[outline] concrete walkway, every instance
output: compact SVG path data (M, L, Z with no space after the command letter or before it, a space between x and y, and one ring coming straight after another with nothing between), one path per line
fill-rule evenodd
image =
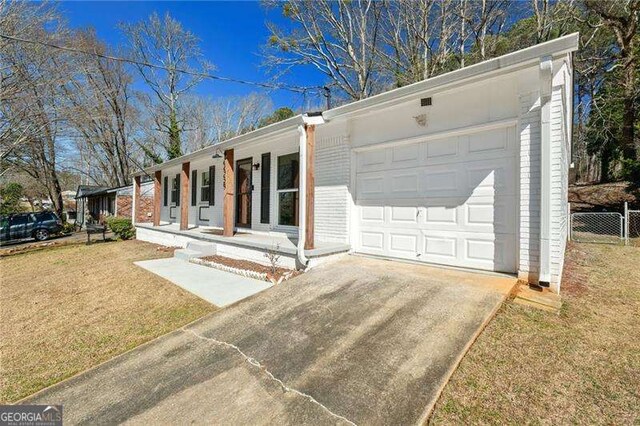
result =
M135 262L136 265L164 278L188 291L217 306L222 307L232 304L262 291L272 286L271 283L250 278L204 266L195 264L176 258L166 258L146 261Z
M421 423L469 345L498 308L515 283L515 278L477 274L349 256L340 261L323 265L254 297L227 308L22 401L31 404L64 404L65 423L72 424L270 424L313 425L357 424L376 425Z

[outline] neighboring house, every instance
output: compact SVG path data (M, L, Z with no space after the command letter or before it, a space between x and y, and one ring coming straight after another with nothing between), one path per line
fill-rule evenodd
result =
M134 178L137 191L142 173L154 176L155 214L152 226L137 222L138 239L179 246L197 240L214 243L219 254L256 260L270 247L281 252L286 262L294 260L304 267L330 254L347 251L389 258L517 274L521 279L550 286L559 292L568 225L567 190L572 128L572 53L578 49L577 33L326 111L297 116L146 169Z
M131 185L120 187L108 188L110 187L79 185L76 195L76 225L82 228L87 223L93 222L104 223L107 217L113 216L130 218L132 214L132 202L133 198ZM138 214L138 221L153 220L153 182L146 182L141 184L141 205Z

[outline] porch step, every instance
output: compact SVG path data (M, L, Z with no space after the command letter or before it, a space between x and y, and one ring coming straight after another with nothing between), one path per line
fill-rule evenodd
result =
M189 261L191 258L195 258L203 255L199 251L188 249L179 249L174 251L174 257L178 259Z
M197 241L191 241L187 243L186 248L182 249L175 250L174 257L180 259L188 261L193 258L215 255L217 251L216 249L216 245L212 243L201 242Z
M211 243L199 241L189 241L186 246L186 249L190 250L194 250L201 253L201 256L209 256L217 254L217 248L215 243Z

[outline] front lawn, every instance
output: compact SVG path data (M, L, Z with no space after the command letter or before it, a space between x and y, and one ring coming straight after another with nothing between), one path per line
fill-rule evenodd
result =
M512 303L506 303L467 354L444 391L431 418L432 424L638 424L640 420L640 248L591 244L572 244L568 249L562 293L564 304L560 314L544 312Z
M0 258L0 403L12 402L109 359L156 337L171 331L214 310L213 306L170 283L134 265L134 261L170 256L171 254L158 251L155 245L137 241L124 241L59 247Z

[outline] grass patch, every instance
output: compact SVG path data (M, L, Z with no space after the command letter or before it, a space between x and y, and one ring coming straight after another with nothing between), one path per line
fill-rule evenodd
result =
M548 313L512 303L506 303L466 355L441 396L430 420L431 424L528 424L533 423L556 424L639 424L640 416L640 250L634 247L594 244L572 244L568 247L562 291L564 304L560 314Z
M0 259L1 286L0 293L0 403L12 402L87 369L154 338L171 331L212 311L216 307L132 264L136 261L170 256L172 254L158 251L156 245L135 241L126 241L84 245L70 245L10 256Z

